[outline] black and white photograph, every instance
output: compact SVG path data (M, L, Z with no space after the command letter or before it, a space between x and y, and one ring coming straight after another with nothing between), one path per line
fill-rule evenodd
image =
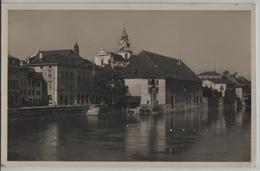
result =
M66 162L78 161L83 162L248 162L252 162L253 118L253 87L252 60L254 55L252 51L252 14L251 7L246 10L220 10L183 10L138 8L120 9L62 9L9 9L7 24L7 53L1 58L5 58L7 71L6 90L6 109L6 146L6 161L17 162L57 161Z

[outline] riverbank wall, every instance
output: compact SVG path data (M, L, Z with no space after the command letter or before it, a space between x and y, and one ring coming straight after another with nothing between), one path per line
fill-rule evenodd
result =
M89 108L89 105L83 105L77 106L79 105L75 106L46 106L32 107L28 107L14 108L8 109L8 119L11 120L23 119L42 118L48 118L63 117L75 115L85 115L87 112Z

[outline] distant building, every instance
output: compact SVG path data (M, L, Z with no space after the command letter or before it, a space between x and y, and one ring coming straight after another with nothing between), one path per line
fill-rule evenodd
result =
M251 82L247 80L247 79L243 77L238 75L238 73L231 74L227 71L226 70L223 74L225 78L229 80L230 81L232 85L235 90L235 92L236 96L240 99L243 104L245 100L246 99L250 96L251 96Z
M106 51L101 47L99 50L95 55L95 64L101 67L111 66L110 67L115 70L122 68L126 66L128 62L128 60L133 53L130 48L130 43L127 32L126 33L125 27L124 27L119 43L119 47L117 52L108 52Z
M251 82L242 76L237 76L236 79L237 81L240 85L242 89L242 94L241 92L242 97L246 97L250 95L251 95Z
M197 75L202 81L202 86L205 87L211 88L215 90L216 90L222 94L222 98L223 97L225 96L225 92L227 88L229 81L223 78L223 75L215 71L207 71L205 72L200 73Z
M125 66L128 62L127 60L120 55L112 52L108 52L106 51L101 47L97 53L96 52L95 59L95 64L101 67L104 67L109 66L113 69L121 68Z
M127 32L126 31L125 27L124 25L123 31L121 35L121 37L119 43L119 49L117 53L121 55L123 58L127 59L131 58L130 57L133 53L130 48L130 43Z
M179 59L172 58L146 51L142 51L138 54L134 55L130 58L129 63L125 68L121 70L122 76L124 77L125 83L131 96L137 96L141 97L140 103L143 105L167 104L173 107L184 106L191 106L200 105L202 95L201 82L194 72L188 67Z
M83 105L90 103L99 103L102 99L102 95L93 94L91 90L93 87L93 75L100 70L97 66L88 60L81 57L79 51L79 45L75 42L74 49L54 50L39 51L38 53L29 59L29 67L33 68L37 72L43 73L43 78L47 83L48 105L76 105L78 104Z
M42 73L37 73L33 70L28 68L25 64L25 62L19 59L9 55L8 60L8 106L11 108L27 106L32 106L47 105L47 93L46 95L47 90L46 83L43 78L41 74Z

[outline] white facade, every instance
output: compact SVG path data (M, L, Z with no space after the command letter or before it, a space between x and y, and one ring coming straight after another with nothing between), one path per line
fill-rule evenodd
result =
M132 96L141 96L141 104L151 104L151 96L149 93L149 88L148 90L149 84L149 83L148 79L125 79L125 83L127 87L128 85L128 93ZM166 95L165 80L163 79L157 79L158 81L158 92L156 96L157 105L158 104L165 104L166 102Z
M94 58L95 60L95 64L99 66L104 66L110 64L111 60L110 62L111 58L110 60L111 57L108 52L107 52L102 48L100 48L100 49L97 54L96 54Z
M225 96L226 87L227 87L226 83L216 83L210 80L203 80L202 82L202 86L205 87L209 87L209 88L211 87L219 92L221 92L223 97Z
M238 98L242 99L243 97L243 92L242 87L237 87L236 90L236 94Z

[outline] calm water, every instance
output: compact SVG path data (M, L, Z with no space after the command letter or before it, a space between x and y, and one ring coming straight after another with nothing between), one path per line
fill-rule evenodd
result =
M126 121L117 116L108 116L100 118L93 116L88 117L84 116L76 116L64 118L50 119L44 119L9 122L9 133L8 156L9 160L17 160L22 161L26 160L59 161L128 161L250 161L250 111L240 110L242 111L226 110L221 109L219 110L210 110L187 112L189 113L177 113L169 115L143 116L136 118L130 118Z

